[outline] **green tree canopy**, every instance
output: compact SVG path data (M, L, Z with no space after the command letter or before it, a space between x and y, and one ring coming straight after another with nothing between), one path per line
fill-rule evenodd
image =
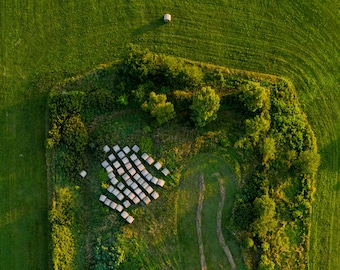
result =
M265 194L260 197L257 197L254 201L254 213L256 218L255 219L252 225L252 230L253 228L254 233L262 238L266 237L268 231L273 231L277 226L277 219L275 218L276 212L276 204L274 200L267 194Z
M150 92L149 99L149 101L145 101L141 106L144 111L149 111L152 117L154 117L158 126L162 125L162 124L167 122L175 116L174 105L170 102L166 102L167 98L165 94L157 94L154 92Z
M197 126L201 127L205 126L209 122L214 121L217 117L217 113L219 109L220 105L220 98L211 87L203 87L199 90L193 93L193 102L190 107L193 112L192 115L192 119L196 124Z

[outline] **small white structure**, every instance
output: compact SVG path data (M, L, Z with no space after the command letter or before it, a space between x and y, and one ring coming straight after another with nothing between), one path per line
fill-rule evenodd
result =
M139 186L134 182L133 182L130 187L134 190Z
M103 168L105 168L109 166L109 164L105 159L101 164Z
M138 195L143 191L139 188L136 188L134 191L136 195Z
M132 202L136 196L135 194L131 192L128 196L128 197Z
M111 185L109 185L109 187L107 189L111 194L112 192L114 189L115 188Z
M126 199L123 203L124 207L127 208L132 205L131 204L131 203L127 200Z
M134 218L133 217L129 215L126 219L126 220L130 225L134 220Z
M131 186L133 182L130 178L129 180L126 181L126 185Z
M130 196L128 195L132 192L127 188L122 192L127 196Z
M156 200L159 196L159 195L155 190L151 195L153 198L154 199Z
M112 154L111 153L108 157L108 158L111 162L115 160L116 159L114 155Z
M146 167L142 164L141 164L137 166L138 169L141 173L145 168Z
M157 184L158 180L158 178L157 177L153 177L151 180L151 181L153 184Z
M163 21L167 23L171 22L171 15L169 14L165 14L163 18L165 20Z
M133 175L133 178L138 182L139 179L141 179L141 176L137 173Z
M130 157L131 160L134 161L138 159L137 155L136 154L132 154Z
M137 166L140 166L138 165L142 164L140 160L137 158L138 159L134 160L134 164Z
M139 185L143 186L144 189L144 186L142 185L147 184L142 178L139 178L137 181Z
M139 183L142 187L142 188L146 190L146 188L150 185L148 183L144 181L143 183Z
M113 184L111 185L115 185L119 182L118 181L115 177L110 180L110 182Z
M145 197L143 200L143 201L147 206L151 201L149 197Z
M121 164L117 161L116 160L113 164L113 167L114 165L115 169L119 169L117 168L121 167Z
M138 195L141 200L144 200L142 199L146 198L146 194L143 192L142 192Z
M118 156L121 160L122 159L125 157L125 153L122 151L121 150L118 154Z
M130 215L125 211L124 210L121 214L121 216L125 219Z
M107 153L110 151L110 147L107 145L106 144L103 148L104 152Z
M126 157L125 156L122 160L123 164L125 164L129 163L129 159Z
M145 178L147 174L148 176L149 172L145 169L141 171L141 173Z
M153 192L153 188L151 186L147 186L149 187L146 187L146 192L147 190L148 194L151 194Z
M123 175L125 172L123 168L121 166L117 171L117 172L119 175Z
M116 196L119 201L121 201L124 197L125 196L121 193L120 193Z
M110 172L108 175L109 179L113 179L115 176L113 172Z
M125 163L125 167L128 171L129 170L132 168L132 165L129 161L126 165Z
M164 176L166 176L171 172L166 168L165 168L160 172L162 172Z
M133 168L132 167L129 171L129 173L132 177L133 176L136 174L136 170Z
M154 165L154 167L158 170L160 170L162 166L160 162L157 161Z
M131 150L130 149L128 146L125 146L123 149L123 150L125 153L126 154L130 153Z
M150 173L145 176L145 177L147 181L151 181L153 177Z
M149 157L150 156L146 153L143 153L141 157L142 159L146 161Z
M110 204L113 202L111 200L107 198L104 202L105 205L110 206Z
M163 187L165 183L165 181L161 179L159 179L157 183L157 185L160 185L158 186Z
M107 198L107 196L102 194L101 194L99 198L99 201L104 202Z
M122 190L125 186L122 182L119 182L117 186L118 189Z
M126 181L130 179L130 176L126 173L125 172L122 176L122 178L125 182Z
M138 196L135 196L134 200L133 198L133 203L136 204L137 204L141 201L140 200Z
M107 174L108 173L109 173L113 172L113 168L110 166L106 167Z
M135 144L132 148L132 149L135 153L139 152L140 148L136 145Z
M114 211L116 209L117 205L117 203L113 202L110 204L110 206Z
M116 196L120 193L118 189L114 189L112 192L112 194Z
M80 176L83 178L85 178L87 174L88 173L84 170L80 172Z
M116 209L118 212L122 212L123 208L123 206L119 204L117 204Z
M115 145L113 148L113 149L117 154L121 149L119 145Z
M154 159L153 158L149 156L146 161L149 165L152 165L154 163Z

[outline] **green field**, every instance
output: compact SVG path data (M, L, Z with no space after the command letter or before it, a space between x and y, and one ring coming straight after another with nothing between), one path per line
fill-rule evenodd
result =
M51 2L34 0L30 2L12 1L1 1L0 42L0 220L0 269L21 269L23 265L29 269L46 269L48 262L47 190L44 147L46 127L45 114L46 92L51 85L64 78L85 72L102 63L106 63L119 58L125 45L130 42L137 43L159 52L230 67L285 76L295 84L302 104L317 135L322 162L318 177L317 189L313 211L310 259L310 269L336 269L340 267L339 249L340 235L339 211L340 183L339 171L340 69L340 23L339 14L340 2L336 1L250 1L245 2L235 1L152 1L120 0L107 2L89 1L73 1ZM160 20L165 11L173 15L173 22L165 26Z

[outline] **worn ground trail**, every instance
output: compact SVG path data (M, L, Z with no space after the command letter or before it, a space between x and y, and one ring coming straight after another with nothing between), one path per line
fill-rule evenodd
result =
M233 259L231 252L229 248L226 244L223 236L221 227L222 213L225 197L225 192L224 185L223 181L219 178L219 174L215 174L214 176L217 176L219 181L220 188L220 192L221 200L219 204L217 216L217 232L219 240L219 242L225 253L228 259L232 270L236 270L236 265Z
M197 214L196 219L196 223L198 239L199 248L200 256L201 268L202 270L206 270L207 269L206 264L204 253L203 243L202 236L201 223L202 225L202 211L204 195L204 179L203 175L200 175L199 181L200 183L200 191L198 201Z

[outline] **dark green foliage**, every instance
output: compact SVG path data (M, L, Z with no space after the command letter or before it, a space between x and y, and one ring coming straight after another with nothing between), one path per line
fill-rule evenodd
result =
M265 194L260 197L257 197L254 201L253 206L255 218L251 226L254 233L254 236L257 236L261 238L266 238L268 232L271 232L275 230L278 224L277 222L276 215L276 204L274 200L267 194Z
M260 83L250 82L247 84L245 84L241 86L241 90L242 92L239 97L241 102L243 102L245 107L250 111L253 112L264 110L268 110L270 105L270 91L268 88L260 86Z
M114 242L114 238L110 238L111 241L108 241L104 242L100 236L96 240L96 244L93 249L93 258L94 262L92 267L91 268L91 269L96 270L111 270L119 269L119 265L121 264L124 259L124 257L119 254L119 248L115 248Z
M103 113L108 111L112 111L115 107L115 97L111 90L105 89L101 89L93 91L92 91L86 94L85 105L86 109L93 110L97 111L97 113Z
M48 104L51 115L51 119L62 119L63 117L67 117L68 115L79 114L82 110L84 104L85 98L85 94L82 92L76 91L64 92L60 93L60 92L56 90L52 90L50 94Z
M296 163L297 168L303 173L308 174L315 174L317 171L320 164L320 155L315 151L311 150L308 150L301 152Z
M174 103L176 110L187 110L190 106L192 103L192 97L193 93L188 91L180 90L176 90L172 92L172 98L173 96Z
M243 244L244 248L249 249L254 247L254 240L252 238L248 237L244 240Z
M88 143L89 138L86 127L85 126L80 117L80 115L74 115L66 119L63 126L62 140L70 151L74 152L75 155L79 155L83 154Z
M192 111L192 119L198 127L204 127L208 123L216 119L217 117L217 113L219 109L220 105L220 98L211 87L203 87L199 90L194 92L192 105L189 107Z

